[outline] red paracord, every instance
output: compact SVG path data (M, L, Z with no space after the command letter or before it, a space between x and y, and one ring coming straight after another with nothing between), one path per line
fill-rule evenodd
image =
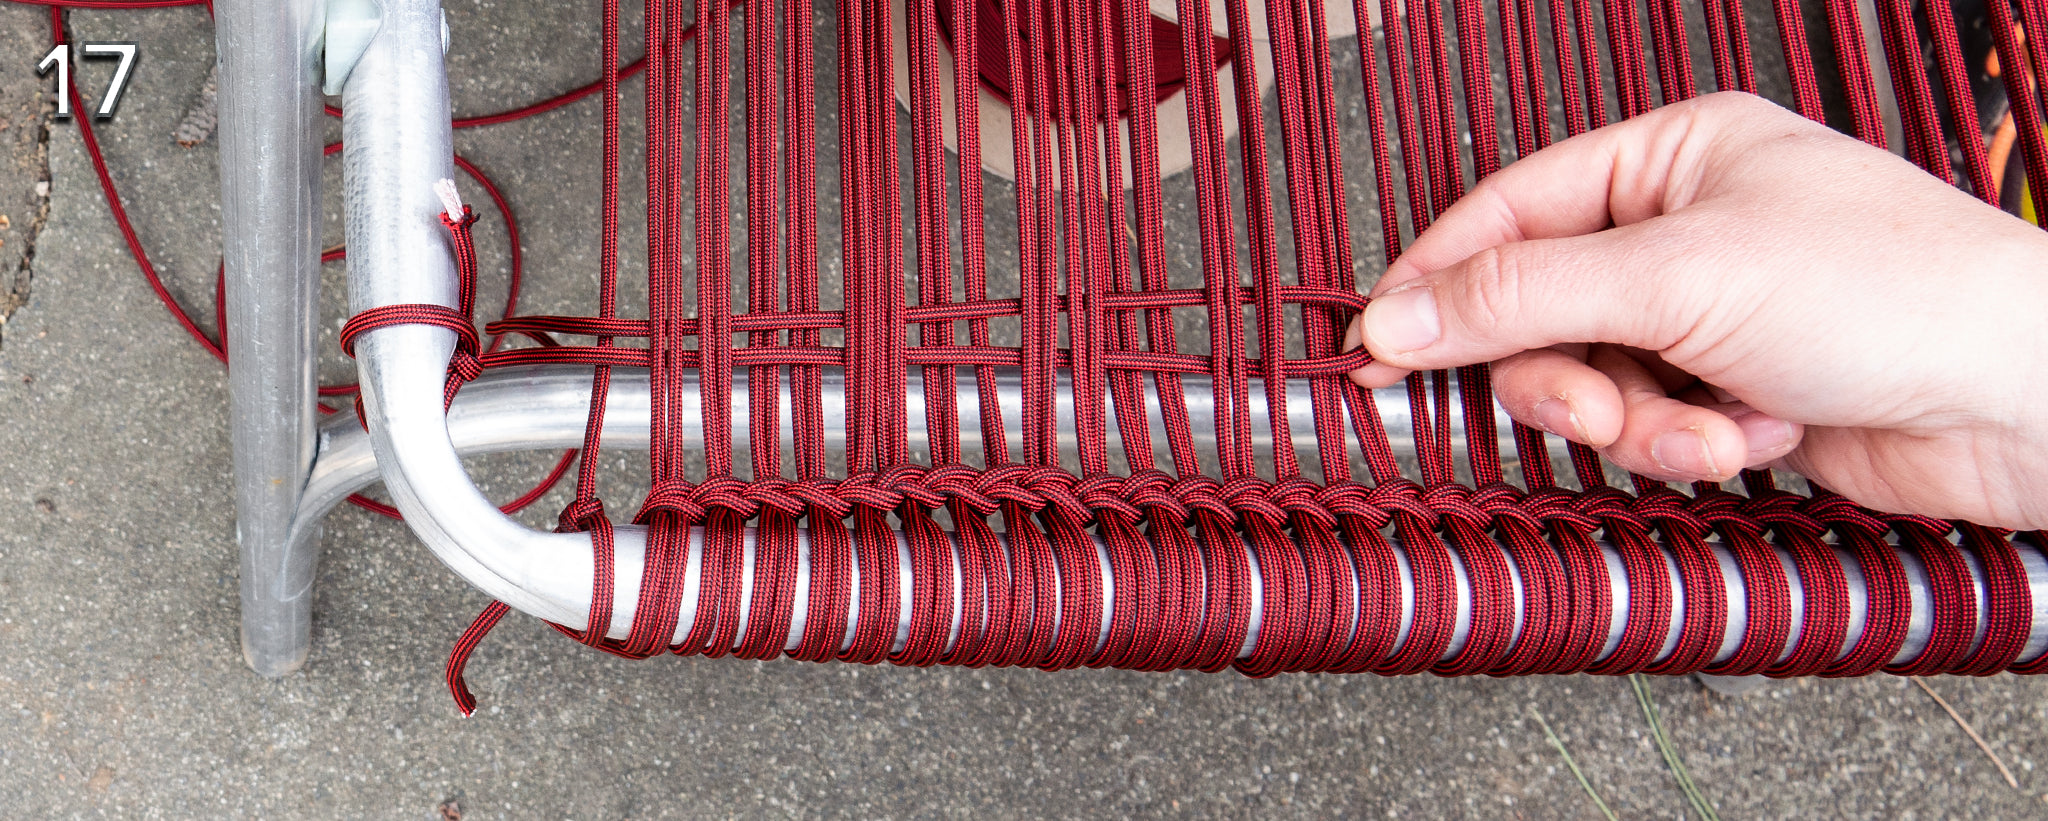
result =
M471 238L471 227L477 219L465 204L460 220L443 213L439 219L448 230L457 270L457 308L434 304L395 304L368 309L351 317L340 330L339 341L344 354L355 358L355 342L362 334L382 328L400 325L429 325L453 331L457 336L455 351L450 361L444 392L444 408L451 405L459 388L481 374L480 343L473 317L477 271L475 248ZM360 395L356 398L358 421L367 426L367 416L362 412Z
M603 0L603 74L595 83L510 112L456 121L486 126L602 94L604 194L598 308L593 317L509 316L486 329L539 344L487 349L470 324L475 272L467 218L449 223L464 297L457 308L405 304L364 312L343 330L344 349L371 328L420 323L457 332L447 394L488 366L553 362L595 366L578 490L559 527L591 533L596 595L578 641L630 658L671 652L879 663L1171 669L1469 674L1606 673L1829 675L2035 672L2048 657L2022 659L2032 620L2025 550L1994 529L1868 512L1824 490L1800 497L1749 471L1743 494L1704 484L1683 492L1637 476L1632 493L1609 485L1593 450L1567 447L1581 491L1559 488L1545 434L1517 426L1514 465L1502 459L1486 367L1409 379L1413 453L1396 454L1373 397L1343 377L1370 360L1339 340L1363 304L1356 267L1387 262L1478 180L1555 139L1706 90L1759 86L1742 3L1700 0L1713 76L1695 75L1687 8L1678 0L1504 0L1494 15L1478 0L1430 6L1351 0L1357 20L1379 9L1384 40L1358 38L1363 105L1337 98L1323 4L1180 1L1172 24L1135 3L844 0L838 7L837 146L819 147L809 7L747 1L740 65L726 5L649 0L647 57L621 66L618 0ZM1879 0L1874 8L1908 158L1989 200L2004 169L1990 168L1949 3ZM594 470L612 369L648 368L652 386L651 490L637 512L649 545L631 626L613 638L614 539ZM1814 14L1837 68L1819 75L1796 0L1776 0L1776 24L1797 111L1821 120L1823 79L1841 91L1856 136L1889 142L1857 4L1822 0ZM620 82L639 74L647 113L647 316L619 315ZM1014 184L1017 291L992 293L978 98L986 90L1009 102ZM2005 86L2021 123L2041 121L2034 67L2048 63L2048 37L2021 37L2015 26L2048 31L2048 0L1988 5ZM1380 245L1353 247L1348 161L1370 163ZM459 676L465 658L507 608L493 603L457 644L448 679L465 713L475 705ZM2018 151L2038 205L2048 186L2048 139L2023 126ZM750 464L737 464L730 397L738 368L748 376ZM1196 446L1186 376L1207 378L1214 450ZM978 385L980 453L964 448L958 387L967 368ZM1022 376L1021 450L1013 448L997 383L1007 368ZM1191 173L1160 179L1166 125L1188 130ZM1191 201L1198 255L1168 253L1175 198ZM1911 578L1933 598L1925 644L1899 661L1912 636ZM922 376L926 453L910 451L910 369ZM840 258L820 260L819 214L838 196ZM733 132L744 135L745 214L732 202ZM1361 115L1372 156L1346 159L1339 136ZM1306 380L1312 433L1289 413L1291 381ZM189 332L206 339L162 289L123 217L132 252ZM821 407L827 369L846 375L846 405ZM843 469L824 448L828 420L848 432ZM837 151L837 189L819 188L820 149ZM1163 100L1184 102L1185 123L1161 122ZM1555 70L1561 122L1551 120L1547 71ZM1271 82L1278 129L1269 129L1261 91ZM1175 333L1195 313L1203 333Z

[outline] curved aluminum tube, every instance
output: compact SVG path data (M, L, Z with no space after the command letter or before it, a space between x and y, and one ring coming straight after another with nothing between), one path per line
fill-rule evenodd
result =
M442 210L432 183L451 177L452 147L439 6L435 0L385 0L381 26L355 68L345 89L344 172L351 310L354 314L375 306L415 303L455 304L456 277L448 241L436 215ZM455 343L451 332L419 326L400 326L370 332L357 342L360 384L386 486L414 531L452 568L484 592L544 618L571 618L574 608L521 590L521 582L555 573L590 572L586 537L532 533L498 513L469 483L439 415L441 373ZM587 603L591 585L586 578L579 593ZM422 498L422 491L436 497L432 505Z
M547 417L546 431L580 430L587 407L587 388L565 379L564 390L545 399L518 393L521 409L485 407L514 394L496 389L520 378L541 380L547 373L502 376L464 392L470 401L452 417L443 412L441 390L444 366L453 348L453 333L424 326L399 326L373 331L358 341L358 364L373 450L389 492L416 534L450 567L482 591L526 613L574 628L586 626L593 578L588 536L531 531L501 514L475 488L464 472L450 425L486 428L476 441L544 447L573 446L580 436L537 442L524 420ZM441 63L439 16L434 0L386 0L384 24L348 84L346 184L352 310L421 301L453 305L455 276L430 184L448 176L451 155L446 85ZM625 525L617 529L614 576L618 581L610 635L623 639L632 621L645 552L645 530ZM2028 546L2022 550L2036 605L2023 660L2048 651L2048 561ZM1926 645L1932 603L1919 562L1902 553L1914 591L1911 634L1899 658L1910 658ZM1607 651L1617 644L1627 611L1626 572L1611 549L1607 549L1615 616ZM1739 636L1744 626L1741 585L1730 556L1719 553L1731 610L1726 636ZM1851 635L1859 634L1867 601L1853 560L1837 555L1852 583ZM1682 583L1667 556L1666 570L1678 599L1662 656L1673 649L1684 612ZM1451 653L1460 648L1469 625L1469 587L1462 564L1457 569L1461 608ZM339 466L341 451L359 449L338 419L327 438ZM1412 581L1402 560L1403 642L1412 616ZM701 533L695 534L684 589L696 590ZM682 639L694 618L695 600L685 597L674 642ZM1098 545L1105 609L1113 596L1106 552ZM1784 560L1793 591L1795 632L1802 598L1797 569ZM910 584L907 544L898 536L900 586ZM348 483L324 469L317 480L326 495ZM621 379L614 411L624 416L633 400ZM806 597L799 595L790 635L800 636ZM1245 651L1256 641L1259 608L1255 599ZM807 549L800 561L798 588L809 584ZM902 641L910 618L905 596L897 640ZM1971 564L1981 602L1983 569ZM607 427L640 424L607 416ZM1724 641L1723 655L1734 651L1732 637ZM741 592L751 597L751 578Z

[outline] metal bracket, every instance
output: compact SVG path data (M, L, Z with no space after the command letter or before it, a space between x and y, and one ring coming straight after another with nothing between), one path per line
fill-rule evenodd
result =
M326 7L323 94L339 96L349 75L368 47L381 24L382 11L375 0L329 0Z
M381 25L383 11L376 0L329 0L326 7L323 93L332 96L340 95L352 70L366 51ZM443 54L448 50L450 39L445 10L441 10L441 42Z

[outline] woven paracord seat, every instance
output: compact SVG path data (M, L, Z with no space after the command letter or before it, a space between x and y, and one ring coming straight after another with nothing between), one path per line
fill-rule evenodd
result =
M435 183L450 175L447 90L434 0L389 0L344 93L351 307L344 343L359 360L364 429L334 424L289 539L298 546L324 506L367 478L366 449L416 534L463 577L498 600L459 642L448 676L465 711L462 660L508 608L530 613L605 652L932 664L1406 674L1647 673L1773 676L2033 672L2048 664L2048 562L2035 535L1865 510L1819 487L1794 493L1754 470L1735 488L1610 480L1596 453L1497 417L1485 366L1412 376L1403 390L1365 391L1344 376L1369 360L1339 343L1372 276L1477 179L1557 139L1710 90L1777 90L1798 112L1843 126L1996 204L2008 155L2037 201L2048 188L2048 146L2038 128L1986 146L2008 94L2017 122L2041 121L2028 70L1972 86L1981 50L2008 66L2048 66L2048 38L2020 38L2019 22L2048 31L2048 0L1984 6L1993 42L1966 44L1948 1L1878 0L1873 21L1851 0L1776 4L1773 29L1754 30L1739 1L1456 0L1432 6L1365 0L1338 13L1319 2L1023 3L845 0L821 43L806 3L646 3L646 313L618 305L621 137L618 74L604 81L602 279L593 316L513 316L485 330L538 342L485 351L470 317L474 272L467 211ZM499 514L461 475L460 451L580 447L578 490L554 533L531 532ZM595 460L603 446L648 447L651 489L635 510L605 505ZM604 66L619 66L619 3L604 0ZM1368 132L1370 156L1346 156L1344 130ZM1378 236L1355 230L1354 215L1377 214ZM836 61L835 81L817 82L819 56ZM1340 62L1359 74L1338 94ZM995 138L982 116L1005 111Z

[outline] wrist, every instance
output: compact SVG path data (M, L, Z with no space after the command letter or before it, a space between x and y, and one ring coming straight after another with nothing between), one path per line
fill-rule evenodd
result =
M2048 284L2037 270L2027 270L2025 282L2007 293L2012 298L2002 320L2008 324L2005 350L1986 352L1997 374L1990 378L2012 385L2005 398L2007 405L1998 422L2003 442L1998 453L1988 457L1984 491L1992 498L2010 498L2014 521L2001 524L2026 529L2048 529ZM2048 260L2048 236L2037 235L2031 245L2028 260ZM1988 470L1993 463L2002 469Z

